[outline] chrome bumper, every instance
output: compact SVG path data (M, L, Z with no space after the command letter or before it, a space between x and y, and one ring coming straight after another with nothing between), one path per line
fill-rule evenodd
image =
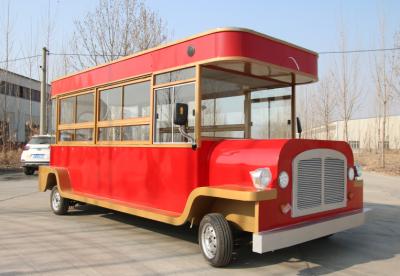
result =
M349 213L325 220L320 220L316 222L306 223L291 227L287 227L274 230L256 233L253 233L253 252L262 253L288 247L339 232L360 226L365 222L366 213L370 210L368 209L364 209L361 211Z

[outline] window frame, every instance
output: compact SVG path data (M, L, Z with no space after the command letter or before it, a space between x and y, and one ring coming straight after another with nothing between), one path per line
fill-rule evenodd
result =
M96 89L96 112L95 116L96 120L95 134L94 135L95 139L95 143L101 145L117 145L115 144L128 145L130 144L135 145L148 145L152 143L152 120L151 120L153 111L152 92L153 88L152 86L153 80L153 76L148 77L136 78L133 80L112 85L105 86ZM149 116L145 117L140 117L125 119L123 118L124 98L124 87L130 85L144 82L149 82L150 86L149 92L150 108L150 112ZM119 127L121 128L125 126L138 126L142 125L149 125L149 140L122 140L122 134L120 140L99 140L99 129L109 127ZM108 120L104 120L100 121L100 95L102 91L103 91L112 89L122 87L121 100L121 119Z
M56 112L57 116L56 123L56 143L59 144L70 144L68 143L75 144L95 144L94 134L95 130L96 100L96 95L95 90L89 90L83 91L78 93L70 94L64 96L57 97L57 108ZM91 92L93 95L93 121L78 123L76 123L77 107L77 98L78 96L90 94ZM92 129L92 140L84 141L60 141L60 132L66 130L74 130L74 136L77 129ZM74 123L61 124L61 101L65 99L72 98L74 96L75 100L73 112L73 119Z
M54 96L53 99L56 99L56 145L64 146L69 145L74 146L79 145L88 146L107 146L111 145L116 146L151 147L155 147L162 148L166 147L171 148L191 148L192 144L183 142L175 143L154 143L153 136L155 115L154 113L155 107L154 103L155 93L155 89L189 83L194 83L195 87L195 134L197 147L201 147L201 135L200 130L201 116L200 112L201 108L201 104L200 77L202 65L196 63L162 70L129 78L123 79L113 82L91 87L85 89ZM150 88L149 92L150 100L150 113L148 117L144 117L103 121L99 121L100 111L100 91L142 82L150 81ZM77 96L93 92L95 96L94 103L94 122L74 124L66 124L60 125L60 100L65 98ZM141 125L149 125L149 141L124 140L114 141L99 141L98 136L100 127L111 127L138 126ZM194 67L196 77L180 81L155 85L155 75L187 68ZM60 141L60 130L77 129L83 129L89 127L93 129L93 141ZM124 93L121 94L123 99Z
M172 148L187 147L192 147L192 143L178 142L155 142L154 138L156 125L155 120L155 104L156 106L155 98L156 94L155 91L159 89L177 86L192 83L194 84L195 88L194 100L195 104L195 120L194 133L196 146L199 147L201 146L201 134L200 130L201 118L201 87L200 80L202 65L200 64L191 64L182 66L159 71L153 73L152 78L152 96L151 100L152 104L151 115L152 120L151 131L151 135L152 145L159 147L168 147ZM160 84L156 85L156 76L162 74L186 69L194 67L195 72L195 76L192 78Z

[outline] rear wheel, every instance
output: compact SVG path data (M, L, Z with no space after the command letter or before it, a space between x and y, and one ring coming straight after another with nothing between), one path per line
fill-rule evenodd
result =
M199 245L203 255L208 262L213 266L218 267L222 267L227 265L231 262L233 250L233 237L231 229L229 224L223 215L218 213L212 213L207 215L202 219L200 224L198 237L199 241Z
M34 168L28 167L24 167L24 171L25 175L33 175L35 170Z
M50 202L51 208L54 213L58 215L63 215L67 213L69 208L70 202L70 200L62 197L60 194L57 186L54 186L52 190L50 198Z

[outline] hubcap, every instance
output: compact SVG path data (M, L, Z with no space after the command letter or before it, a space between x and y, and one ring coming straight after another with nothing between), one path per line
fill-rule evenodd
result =
M210 259L214 258L216 254L217 250L217 239L216 235L215 230L211 224L210 223L206 223L203 228L202 230L201 237L201 242L203 250L206 256Z
M58 210L60 209L61 201L61 197L58 191L56 191L53 193L52 204L54 210Z

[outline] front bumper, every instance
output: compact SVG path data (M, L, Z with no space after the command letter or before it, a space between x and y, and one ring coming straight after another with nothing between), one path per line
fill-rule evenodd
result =
M49 165L49 161L37 161L33 162L25 161L26 162L21 162L21 167L31 167L38 168L40 166L44 166Z
M253 234L253 252L262 253L288 247L308 241L312 240L346 230L360 226L365 222L366 213L370 210L368 209L362 209L364 210L339 215L335 217L324 220L320 220L316 222L306 223L290 227L281 228L274 230L256 233Z

